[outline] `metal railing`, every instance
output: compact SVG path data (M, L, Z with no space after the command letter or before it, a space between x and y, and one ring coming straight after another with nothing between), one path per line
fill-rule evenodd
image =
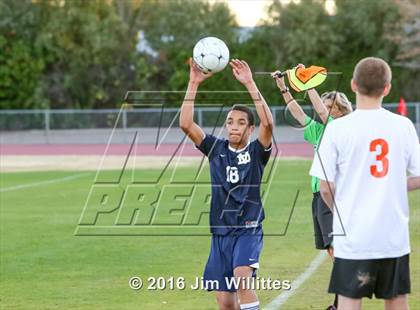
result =
M115 126L123 129L147 127L169 126L172 124L177 127L177 122L173 120L179 116L179 108L139 108L131 109L105 109L95 110L89 109L37 110L0 110L0 130L5 131L28 130L43 130L47 131L65 129L89 129L112 128ZM223 113L230 109L227 106L223 108L217 107L201 107L197 106L195 109L195 118L198 124L203 127L222 126L225 118ZM284 106L271 106L270 108L273 114L276 126L289 125L294 121L290 114ZM416 125L420 126L420 102L411 102L407 104L408 116ZM383 105L383 107L395 113L399 103L388 103ZM310 105L301 106L308 115L315 117L315 113Z

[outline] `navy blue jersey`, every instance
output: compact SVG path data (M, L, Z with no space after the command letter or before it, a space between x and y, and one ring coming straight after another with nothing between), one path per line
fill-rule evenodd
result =
M207 134L198 149L207 156L209 161L212 187L211 196L210 223L212 234L223 235L244 231L243 229L259 227L264 218L264 214L260 194L260 186L264 168L268 161L271 153L271 148L266 150L258 140L251 141L244 149L236 150L229 146L229 142L224 139L219 139L212 135Z

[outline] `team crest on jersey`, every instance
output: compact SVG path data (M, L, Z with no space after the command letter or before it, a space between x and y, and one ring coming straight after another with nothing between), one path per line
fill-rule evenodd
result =
M237 157L238 161L238 165L245 164L249 163L251 160L249 152L248 151L244 153L240 153Z

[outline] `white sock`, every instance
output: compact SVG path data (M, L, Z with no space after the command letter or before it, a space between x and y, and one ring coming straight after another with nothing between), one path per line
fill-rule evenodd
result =
M256 301L256 302L245 304L240 304L240 309L243 310L258 310L260 309L259 305L259 301Z

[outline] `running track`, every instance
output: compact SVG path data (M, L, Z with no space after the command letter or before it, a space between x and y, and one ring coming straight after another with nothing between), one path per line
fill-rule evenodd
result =
M0 154L3 155L103 155L107 147L105 144L0 144ZM313 158L313 149L311 145L303 143L284 143L276 145L278 152L273 149L273 154L283 157L300 157ZM138 144L135 151L137 155L152 156L172 156L176 151L178 144L162 144L156 150L154 145L150 144ZM126 155L130 149L130 145L126 144L114 144L109 147L106 155ZM188 156L201 156L203 155L190 144L186 143L181 155Z

